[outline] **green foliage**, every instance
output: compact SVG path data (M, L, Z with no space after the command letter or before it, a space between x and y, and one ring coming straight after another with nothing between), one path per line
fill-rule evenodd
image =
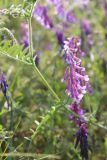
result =
M16 60L17 62L17 60L22 62L25 63L29 64L30 66L31 63L29 55L26 55L26 54L28 51L29 50L28 47L23 50L24 45L20 45L16 44L12 45L12 41L2 41L0 44L0 53L6 56Z
M7 76L8 86L8 93L12 102L12 110L7 108L7 104L1 92L0 95L0 155L1 159L13 160L26 159L34 160L35 159L46 159L77 160L81 160L79 154L79 150L74 148L74 135L76 131L72 122L69 122L68 115L72 113L67 109L69 104L73 102L67 98L65 91L65 84L61 84L60 80L62 78L65 67L55 37L52 31L44 29L32 18L33 38L33 48L34 46L33 54L39 51L41 52L40 57L40 64L38 68L35 65L32 55L32 46L23 49L24 45L19 44L22 35L19 35L18 27L20 26L20 22L27 19L28 20L32 10L33 4L37 1L33 0L12 0L10 1L6 0L4 1L0 1L0 8L7 8L6 15L0 15L0 67ZM103 25L104 13L100 4L100 1L90 1L90 5L86 8L84 12L77 6L73 6L69 5L68 8L74 8L78 20L75 24L71 24L71 27L65 31L67 38L71 35L76 35L81 36L80 21L82 19L89 19L92 24L93 47L90 50L87 46L87 40L84 34L83 37L83 50L85 50L86 54L82 61L90 78L93 94L85 95L81 105L86 111L85 116L87 117L85 120L89 127L89 154L90 160L105 160L107 156L107 97L107 56L106 52L107 48L107 42L104 38L106 31ZM53 16L53 10L49 5L49 13L53 20L53 21L58 22L59 20ZM46 0L42 3L46 4ZM12 21L14 17L16 21ZM72 112L75 116L79 117Z

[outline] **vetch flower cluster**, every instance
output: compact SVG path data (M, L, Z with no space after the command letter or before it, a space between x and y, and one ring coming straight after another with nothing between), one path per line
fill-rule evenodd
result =
M74 121L76 128L78 128L78 132L76 134L76 138L77 138L75 146L76 148L79 144L80 146L80 153L84 160L87 160L88 158L88 139L87 141L88 136L87 125L85 122L84 110L80 107L80 103L83 97L86 93L89 88L89 82L88 84L89 79L88 75L87 75L84 67L82 66L80 57L84 55L84 53L81 49L80 47L81 45L81 39L77 37L71 37L67 39L69 40L64 41L64 47L63 45L64 51L64 60L67 65L68 65L65 71L64 76L62 80L62 82L67 81L66 92L70 98L72 98L74 102L68 107L71 112L72 113L76 113L69 116L70 121L71 120Z
M50 19L48 15L48 11L47 7L41 5L37 5L34 10L33 15L33 16L38 22L39 23L46 28L49 29L53 28L53 24L51 19Z
M70 25L76 21L76 17L74 12L71 10L67 10L65 9L65 5L64 5L65 3L61 0L47 0L47 2L53 6L54 6L54 14L56 14L58 19L60 20L56 23L53 18L52 20L51 18L48 11L49 11L49 10L48 6L46 6L43 4L37 3L37 4L34 9L33 14L34 19L41 25L45 28L48 29L52 29L50 30L54 32L54 33L58 43L61 49L63 48L63 42L65 38L65 37L62 31L65 28L66 29L70 27ZM58 26L61 26L60 30L59 28L58 30Z
M84 55L84 52L80 49L81 41L79 38L76 38L72 37L67 40L69 41L65 41L64 46L64 52L65 50L64 58L65 62L69 65L66 69L62 81L63 83L66 79L67 80L67 84L66 91L70 97L74 99L76 103L80 103L81 100L84 94L86 93L88 85L89 78L87 74L86 76L85 68L83 66L82 68L80 56Z
M64 2L61 0L47 0L54 5L55 9L55 11L58 16L61 20L62 21L66 22L67 23L71 23L75 22L76 18L75 15L72 10L66 10L64 6Z

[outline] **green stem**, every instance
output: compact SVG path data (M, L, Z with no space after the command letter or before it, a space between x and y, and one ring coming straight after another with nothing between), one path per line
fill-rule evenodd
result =
M31 58L33 58L33 47L32 34L32 30L31 17L28 19L29 29L29 47L31 55Z
M36 4L38 0L35 0L35 1L32 6L31 9L31 13L30 17L32 18L34 9L35 9Z
M42 79L44 83L50 91L55 98L59 101L60 101L60 99L54 91L47 81L39 70L35 65L36 64L33 65L35 70L41 78Z
M41 78L44 83L50 91L55 98L59 101L60 101L60 99L51 87L47 81L39 70L35 65L34 59L33 61L33 67ZM31 55L31 59L33 59L33 47L32 34L32 29L31 18L30 16L28 20L29 28L29 47Z
M16 59L18 58L13 57L10 55L3 51L3 53L0 49L0 55L6 56L6 57L15 61L19 61L20 62L31 66L32 64L32 63L25 61L21 59Z

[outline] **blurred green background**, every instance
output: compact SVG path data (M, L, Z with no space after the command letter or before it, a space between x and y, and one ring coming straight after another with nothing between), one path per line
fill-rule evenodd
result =
M25 159L29 158L23 155L16 157L8 156L2 157L4 153L14 152L54 155L59 156L61 160L81 160L79 153L79 149L75 150L74 145L75 140L74 139L76 130L73 123L68 120L69 112L65 106L62 106L51 118L48 122L43 125L33 141L30 150L28 147L30 138L32 134L32 130L36 130L37 125L52 108L55 104L55 100L41 80L37 73L29 66L19 62L10 59L0 54L0 69L4 72L7 77L8 85L8 91L12 98L13 102L13 116L11 116L11 112L6 107L6 102L1 92L0 95L0 151L1 159L14 160ZM82 64L86 67L86 70L90 78L90 83L94 94L87 94L84 98L81 105L86 110L86 114L89 118L90 114L94 120L96 117L96 123L107 127L107 39L105 38L107 31L105 24L107 18L105 14L104 4L107 2L103 0L91 1L88 4L83 10L79 5L73 6L73 0L71 0L68 7L66 3L66 10L70 8L75 12L76 18L76 22L72 24L64 31L65 37L69 37L72 35L82 37L82 48L86 54L82 59L83 60ZM34 49L35 52L41 52L39 68L51 86L60 98L66 103L67 97L65 90L65 84L60 83L66 66L62 60L62 56L59 52L60 48L57 42L53 31L47 30L35 21L35 19L32 19ZM89 154L90 160L107 160L107 129L90 124L89 127ZM5 27L11 30L11 31L20 44L21 36L19 31L20 25L25 19L20 17L14 18L11 16L6 16L0 15L0 28ZM91 29L92 45L89 49L87 45L87 35L84 35L82 28L80 26L80 21L87 18L91 24ZM19 4L23 5L25 1L15 0L0 0L0 9L9 8L13 4L17 6ZM49 6L49 14L50 16L57 26L59 26L59 21L56 14L54 14L53 7L48 5L47 1L40 0L40 3ZM0 37L1 42L3 38L10 39L4 32ZM30 159L35 159L34 157L30 157ZM64 4L66 0L63 1Z

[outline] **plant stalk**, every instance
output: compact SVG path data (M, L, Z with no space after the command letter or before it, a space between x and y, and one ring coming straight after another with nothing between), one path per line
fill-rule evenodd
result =
M58 101L60 101L60 99L57 95L49 84L40 71L35 65L35 63L33 57L33 46L32 33L32 29L31 18L30 16L28 20L29 28L29 51L30 49L31 58L33 62L33 64L32 65L35 70L41 78L43 82L52 94L56 99Z

